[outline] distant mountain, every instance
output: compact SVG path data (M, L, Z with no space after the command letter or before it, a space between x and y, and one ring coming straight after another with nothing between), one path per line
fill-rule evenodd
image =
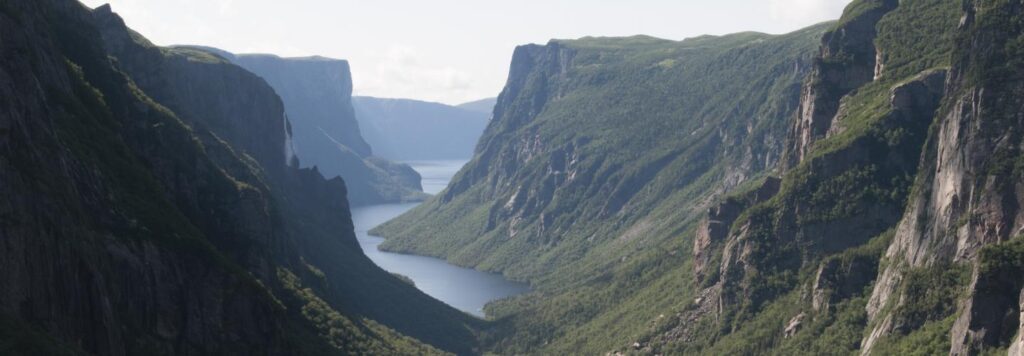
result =
M316 167L327 177L341 176L349 187L349 200L355 205L363 205L385 202L421 199L420 176L408 166L374 156L371 147L362 136L351 104L352 82L348 61L317 56L298 58L286 58L265 54L235 54L219 49L200 46L177 47L202 50L220 56L252 72L266 80L282 99L288 116L292 138L289 149L293 149L301 167Z
M488 123L490 112L475 111L443 104L404 99L385 99L369 97L354 97L353 102L357 119L366 139L375 150L377 155L388 159L401 160L467 159L471 157L476 143Z
M472 111L485 113L489 115L492 113L495 106L497 102L497 98L495 97L493 98L489 98L478 100L456 105L456 107Z

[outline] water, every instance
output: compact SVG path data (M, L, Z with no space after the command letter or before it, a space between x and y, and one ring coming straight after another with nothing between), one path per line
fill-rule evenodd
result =
M404 275L412 279L421 291L451 306L482 318L484 304L493 300L520 294L530 290L526 284L508 280L499 275L455 266L437 258L393 253L377 250L384 239L366 234L368 230L395 217L416 206L419 203L389 204L354 208L352 214L358 241L364 252L376 264L387 271ZM413 161L408 163L423 176L423 187L425 192L435 194L443 190L453 176L467 161Z
M430 194L436 194L443 190L458 171L468 161L462 160L437 160L435 161L413 161L405 162L414 168L422 177L421 183L424 192Z

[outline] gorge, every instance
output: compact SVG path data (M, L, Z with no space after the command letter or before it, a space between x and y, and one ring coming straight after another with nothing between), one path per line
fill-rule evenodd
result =
M108 5L90 8L74 0L0 0L0 354L23 355L491 355L1024 355L1024 11L1022 0L852 0L839 19L780 34L749 32L668 40L648 36L563 38L515 47L500 96L456 106L404 99L352 98L358 90L348 60L234 53L207 46L158 46L133 29Z

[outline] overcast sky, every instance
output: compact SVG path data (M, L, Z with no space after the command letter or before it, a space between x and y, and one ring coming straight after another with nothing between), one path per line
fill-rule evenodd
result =
M784 33L817 23L838 18L847 0L432 0L83 0L93 7L109 2L130 26L159 45L186 44L210 45L238 53L260 52L289 56L319 55L350 60L357 95L418 99L453 104L497 95L504 85L512 52L516 45L545 42L552 38L577 38L585 36L624 36L642 34L676 40L706 34L718 35L742 31Z

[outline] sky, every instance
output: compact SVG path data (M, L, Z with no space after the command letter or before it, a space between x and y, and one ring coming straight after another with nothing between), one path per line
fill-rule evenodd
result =
M780 34L839 17L848 0L428 0L82 0L92 8L108 2L129 26L159 45L190 44L213 46L237 53L269 53L285 56L319 55L349 60L352 69L355 95L414 99L455 104L498 95L505 83L512 52L517 45L547 42L551 39L572 39L587 36L628 36L640 34L675 40L707 34L718 35L746 31Z

